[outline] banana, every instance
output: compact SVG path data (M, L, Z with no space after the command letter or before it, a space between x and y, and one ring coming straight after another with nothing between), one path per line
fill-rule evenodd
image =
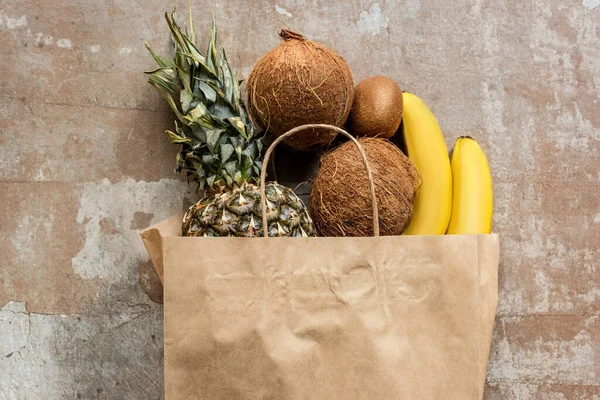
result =
M403 99L404 108L403 115L403 128L402 132L407 154L420 173L422 180L422 184L415 198L411 223L403 233L407 235L423 235L444 234L447 230L452 204L452 174L448 152L443 135L434 115L423 101L412 93L403 92Z
M492 179L487 158L479 145L472 137L459 137L455 145L451 160L453 179L453 199L451 216L447 234L486 234L491 232L493 205Z

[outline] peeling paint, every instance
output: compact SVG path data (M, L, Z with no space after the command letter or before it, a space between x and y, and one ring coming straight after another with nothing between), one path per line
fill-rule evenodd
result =
M598 378L596 366L600 360L595 348L595 340L591 332L597 332L597 327L586 328L582 321L577 323L577 327L581 323L583 329L574 328L573 334L567 337L561 338L551 335L553 319L547 321L548 325L543 331L536 334L524 342L517 330L527 325L529 320L519 317L502 318L501 327L498 333L498 340L492 345L492 361L488 370L488 381L514 381L524 376L533 381L550 381L563 380L575 382L579 382L583 385L594 385Z
M142 244L137 230L127 228L135 224L137 215L141 212L154 215L149 223L156 223L180 211L184 203L185 196L189 193L189 188L185 182L172 179L164 179L158 182L146 182L130 179L115 183L106 179L98 183L86 183L82 196L77 221L85 226L86 235L84 248L72 259L73 270L84 279L100 278L109 283L126 282L135 273L137 278L137 266L142 261L147 260L147 254ZM112 228L106 226L106 219L111 220ZM103 228L106 233L108 228L112 234L103 234Z
M275 7L276 12L280 14L288 17L292 17L293 16L292 13L291 13L284 8L276 4Z
M58 39L56 43L59 48L67 49L71 49L73 48L72 41L69 39L64 38L62 39Z
M4 13L5 12L0 11L0 27L5 26L10 30L22 28L28 25L27 15L22 15L19 17L11 17Z
M54 220L52 213L51 215L35 217L31 215L26 215L22 217L18 224L17 230L11 235L10 239L15 249L18 249L18 260L23 263L30 263L36 261L35 244L33 241L33 232L41 233L49 239L52 235Z
M148 396L160 397L162 392L162 317L156 305L144 304L130 306L122 304L110 314L106 313L86 316L70 315L49 315L28 313L24 302L10 302L0 310L0 364L0 399L30 399L122 398L124 393L138 394L137 385L145 386ZM111 357L101 357L109 348L112 353Z
M421 5L420 0L405 0L403 10L406 16L409 18L413 19L417 17L421 9Z
M360 14L359 19L357 23L360 33L367 34L372 36L376 35L380 33L382 29L386 29L388 26L388 19L386 15L382 13L381 6L377 3L373 3L370 7L368 11L362 11Z
M128 55L132 53L133 51L133 49L127 47L123 47L119 49L119 54L122 55Z
M592 10L600 6L600 0L583 0L583 2L582 3L585 8L589 10Z
M49 35L45 35L44 33L40 32L38 32L34 40L34 44L39 47L52 45L54 43L54 39L53 37Z
M93 53L98 53L100 51L101 47L100 45L91 45L89 48L90 52Z
M22 302L8 302L0 311L0 338L3 338L0 342L0 360L3 358L19 357L22 350L26 349L30 332L30 326L29 315L26 308L26 304Z

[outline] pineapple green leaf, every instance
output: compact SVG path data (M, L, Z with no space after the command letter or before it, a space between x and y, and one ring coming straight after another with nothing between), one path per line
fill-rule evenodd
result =
M156 54L150 46L145 45L159 67L155 70L146 72L150 84L157 88L177 117L174 130L168 130L166 134L170 142L182 146L177 158L177 171L184 171L190 180L195 180L202 191L207 186L220 191L233 184L239 185L245 181L256 183L260 170L260 161L262 150L261 138L255 137L253 128L247 114L242 98L238 76L230 67L225 51L216 47L217 34L215 18L212 21L206 54L201 53L196 42L197 34L190 16L189 26L185 29L176 22L176 12L164 13L169 29L174 52L171 58L166 59Z
M166 60L161 57L156 53L154 51L147 42L144 42L145 46L149 51L157 63L161 68L172 68L173 64L171 60Z
M211 111L213 115L221 120L221 121L231 115L231 107L222 97L218 96L217 97L215 103L211 106Z
M235 161L232 161L225 163L223 166L226 171L231 175L234 175L237 170L237 162Z
M246 126L239 117L229 117L231 118L227 118L227 120L232 127L241 135L246 139L250 139L247 135L246 128Z
M185 34L183 32L179 26L174 22L174 27L178 32L182 40L181 47L184 51L179 52L182 53L187 53L193 55L193 61L203 64L205 62L204 58L197 48L195 44L195 38L190 38ZM195 31L194 34L195 37Z
M219 139L217 143L218 146L225 144L228 144L228 136L229 132L225 132L224 130L225 134L220 135Z
M236 110L240 115L242 118L246 119L246 117L244 107L240 107L241 101L241 92L240 85L242 81L238 81L237 77L237 73L236 71L236 75L233 80L232 95L232 104L234 104L236 108Z
M190 41L195 44L196 42L196 35L193 22L192 3L190 0L188 11L189 12L189 16L190 32L189 39Z
M204 64L205 62L204 58L202 55L193 43L184 35L183 34L183 38L184 38L187 51L183 52L183 51L179 53L182 53L189 54L193 56L191 61L197 62L199 64Z
M200 103L185 116L183 118L190 123L194 123L199 125L208 129L219 128L223 128L227 126L224 123L209 112L205 104Z
M230 144L222 144L220 145L221 155L220 153L221 159L221 163L222 161L224 163L228 161L231 156L234 152L234 147Z
M190 52L180 51L178 54L185 57L190 59L194 62L198 63L198 67L200 67L202 73L206 74L208 79L212 79L213 80L218 81L218 78L213 71L206 65L206 61L200 54L200 57ZM201 79L198 77L194 77L194 79Z
M206 143L206 135L204 130L201 126L193 124L189 125L190 136L198 140L197 150L200 150Z
M238 162L241 163L242 155L243 150L241 146L237 146L236 145L235 150L238 160Z
M165 12L165 18L171 32L171 36L176 52L181 48L183 48L184 41L181 37L180 31L176 27L177 25L175 21L176 19L176 13L174 10L169 18L169 13Z
M196 175L201 179L206 179L206 172L203 166L204 165L199 164L198 165L195 170L196 171Z
M180 126L179 125L176 120L175 123L175 131L178 136L181 137L189 139L189 145L192 146L192 149L198 149L202 147L202 143L206 140L203 141L196 138L194 133L192 129L187 128L189 127L182 126L184 127Z
M159 92L160 91L164 90L160 88L163 88L173 94L176 94L176 91L162 79L159 78L155 76L151 76L148 80L148 82L154 85L158 88Z
M179 80L177 75L173 68L168 67L165 67L150 71L146 71L145 74L149 75L149 81L158 84L166 89L172 93L176 92L175 88L180 88Z
M208 130L206 131L207 143L210 149L214 149L216 145L223 130L219 129L211 129L213 130Z
M242 174L239 170L235 172L233 180L238 184L241 184L243 180Z
M204 170L203 166L201 164L197 164L199 165L195 166L195 171L197 176L202 179L203 178L205 173Z
M186 125L187 125L183 115L182 115L170 94L165 92L165 91L160 89L160 85L152 81L150 82L157 87L159 91L171 107L171 108L176 115L178 120L182 123Z
M202 81L205 82L212 89L213 89L216 94L232 109L234 109L226 95L217 83L209 81ZM231 112L228 113L231 115Z
M213 15L210 34L210 39L208 45L206 53L207 65L219 78L219 72L217 56L216 47L216 21Z
M197 97L203 96L203 101L208 104L214 104L215 101L217 96L214 90L204 81L198 79L197 81L198 85L197 87L200 92L196 91L195 93Z
M190 172L195 175L196 180L202 179L204 177L205 173L201 160L196 157L193 153L187 152L184 157L182 168L186 170L186 172Z
M252 160L256 158L256 147L255 142L251 142L242 152L243 155Z
M185 113L189 112L192 107L192 103L194 99L193 95L189 90L185 89L180 91L180 100L181 106L183 113Z
M224 93L223 97L229 102L227 103L234 104L233 90L234 92L234 81L231 70L228 63L224 49L222 49L221 54L221 61L220 65L222 70L222 84L224 88L222 92Z
M216 176L214 175L210 175L206 180L206 184L212 189L215 181Z
M214 155L210 154L207 154L202 156L202 163L207 166L209 166L213 164L217 159Z
M206 182L207 182L206 178L199 178L197 181L198 184L197 187L196 191L199 192L204 192L206 186Z
M186 137L183 137L169 130L166 130L165 133L166 133L171 144L175 144L190 143L192 140Z
M182 89L184 89L190 92L190 94L192 90L191 86L191 82L188 69L187 71L178 66L176 69L177 75L179 79L182 84Z

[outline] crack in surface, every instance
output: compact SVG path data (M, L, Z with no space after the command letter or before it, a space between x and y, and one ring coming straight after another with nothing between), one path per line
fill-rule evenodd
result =
M14 315L27 315L27 331L26 335L25 344L17 349L9 353L4 355L4 358L10 358L17 353L21 357L21 351L27 349L29 342L31 334L32 329L31 328L31 313L24 311L2 310L0 312L8 312ZM25 307L26 309L26 302Z

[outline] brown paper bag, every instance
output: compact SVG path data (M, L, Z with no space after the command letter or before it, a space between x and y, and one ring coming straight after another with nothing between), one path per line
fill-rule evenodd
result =
M322 238L194 238L179 237L182 216L176 216L142 232L142 238L164 283L165 367L166 399L248 400L415 399L482 399L497 300L497 274L499 247L497 235L402 236L394 237Z

